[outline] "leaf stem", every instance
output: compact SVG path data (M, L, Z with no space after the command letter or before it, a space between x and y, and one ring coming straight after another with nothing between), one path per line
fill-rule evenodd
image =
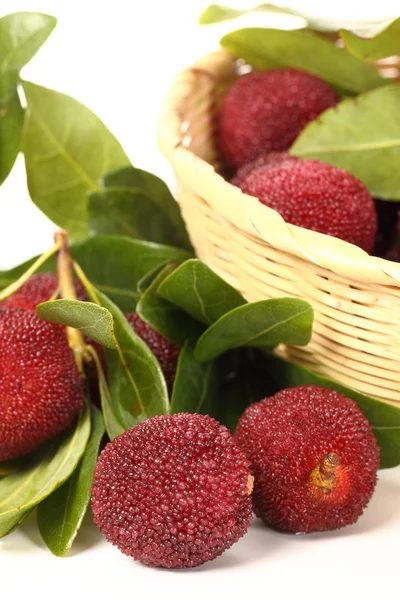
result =
M65 299L76 300L77 298L73 277L72 262L69 249L67 234L63 231L59 231L54 236L56 244L59 243L59 250L57 258L57 269L59 281L59 288L61 297ZM84 373L83 362L91 362L92 358L83 335L79 330L66 326L66 333L69 345L74 354L75 360L80 373Z
M84 286L89 295L95 303L101 306L101 303L96 293L96 291L93 285L89 280L83 270L77 262L73 260L73 267L77 276Z
M0 302L6 299L20 288L53 254L60 250L61 244L60 240L56 240L52 248L51 248L43 254L15 281L5 288L0 292Z

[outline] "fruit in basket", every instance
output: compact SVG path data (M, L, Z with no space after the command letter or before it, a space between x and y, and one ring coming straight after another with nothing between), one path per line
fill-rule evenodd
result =
M280 165L284 165L292 161L297 161L297 158L285 152L271 152L262 154L256 159L250 162L246 163L238 169L231 181L232 185L240 187L240 186L254 170L261 168L271 167Z
M26 309L35 310L37 304L45 302L51 299L57 290L58 286L58 276L54 273L38 273L33 275L15 292L4 301L3 304L10 307L17 307ZM87 300L87 296L84 288L80 281L75 279L75 289L79 300Z
M157 358L165 378L168 387L171 391L175 377L180 350L178 346L165 338L144 321L135 313L127 313L125 316L138 336L143 340Z
M45 442L66 429L73 421L83 404L84 394L83 380L76 366L73 354L68 344L64 328L41 320L30 310L0 306L0 461L16 458L36 450Z
M287 532L302 533L333 530L356 522L367 505L375 487L379 462L379 449L370 424L354 401L337 392L314 385L309 385L286 389L249 407L240 419L234 436L253 465L255 480L253 503L255 514L275 529Z
M257 166L257 160L253 169L247 166L248 172L247 176L241 179L239 186L243 192L258 198L261 203L279 212L286 222L342 239L358 246L370 254L373 250L377 228L377 219L374 202L365 186L356 178L344 170L316 160L295 158L291 160L282 160L275 163Z
M249 526L252 512L250 496L253 482L248 461L227 428L208 416L196 414L181 413L170 415L158 416L145 420L116 438L104 448L96 467L92 491L92 508L95 522L102 534L125 554L150 566L173 568L193 567L215 558L245 534Z
M305 126L325 110L336 105L340 100L337 92L326 83L317 77L304 72L288 68L284 69L256 72L240 77L227 92L222 101L217 120L217 143L223 159L227 166L234 170L255 159L262 153L287 150Z

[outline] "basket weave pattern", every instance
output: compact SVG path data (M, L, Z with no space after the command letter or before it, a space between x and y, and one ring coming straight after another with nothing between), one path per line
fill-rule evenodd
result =
M248 301L288 296L301 298L311 302L315 312L315 321L312 339L307 347L282 347L278 349L282 356L317 373L334 379L359 391L397 405L400 401L400 264L369 256L361 249L341 240L285 223L279 214L225 181L217 172L220 166L214 144L214 117L220 96L238 75L236 61L223 51L207 55L177 77L163 106L158 131L159 146L173 166L177 181L177 196L188 231L199 258L244 295Z

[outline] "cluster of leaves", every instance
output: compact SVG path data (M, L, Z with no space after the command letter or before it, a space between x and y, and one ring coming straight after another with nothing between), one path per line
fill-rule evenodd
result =
M306 345L312 333L313 308L301 299L285 298L248 303L241 294L195 257L179 209L166 185L154 175L132 167L119 143L96 116L72 98L27 82L22 83L27 101L26 115L19 106L19 70L50 33L55 23L53 18L24 12L0 20L0 60L4 77L1 81L4 114L0 112L0 155L3 180L20 147L24 152L30 196L45 214L68 231L76 274L85 286L90 301L54 300L37 306L39 317L81 330L85 336L104 346L107 366L106 375L93 345L90 352L96 367L101 411L92 403L93 386L88 385L86 404L73 427L28 457L0 464L0 537L12 532L36 507L41 536L54 554L62 556L70 549L89 504L91 481L104 431L110 439L152 415L187 411L210 413L233 430L241 413L250 403L291 385L315 383L339 390L355 400L370 420L381 448L381 467L390 467L400 463L400 410L288 363L276 356L273 349L280 344ZM133 311L163 336L181 347L175 380L170 395L157 359L128 323L124 313ZM35 258L0 275L0 288L20 284L33 268L46 272L56 272L55 257L39 260ZM346 76L334 83L351 94L378 86L380 79L367 65L362 76L356 80L351 65Z
M297 12L284 9L278 9L269 4L263 4L250 10L261 11L276 11L303 16L308 23L308 27L301 30L283 30L263 28L244 28L227 34L221 40L221 45L235 56L243 59L256 69L264 70L289 67L299 69L317 76L334 86L344 98L335 108L324 112L318 119L310 123L296 139L290 152L299 157L318 159L349 171L363 182L374 197L395 201L400 199L400 175L397 166L400 156L400 89L397 83L391 83L380 74L372 62L389 57L400 55L400 17L374 38L362 38L347 30L335 32L345 48L335 45L335 35L322 33L326 25ZM228 19L235 19L248 12L217 5L210 5L199 19L202 24L216 23Z

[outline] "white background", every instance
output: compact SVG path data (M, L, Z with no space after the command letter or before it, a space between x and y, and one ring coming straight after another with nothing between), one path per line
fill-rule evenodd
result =
M211 598L292 598L371 597L391 591L394 598L398 597L397 574L400 545L400 468L381 472L377 489L365 514L356 525L324 535L292 536L273 533L257 521L247 536L217 560L195 569L181 572L150 569L132 561L100 538L88 517L71 555L64 559L54 558L41 542L34 519L30 519L20 530L0 541L0 598L11 598L110 598ZM199 55L215 48L224 27L199 28L195 21L207 3L199 0L111 0L107 2L92 0L1 0L0 15L19 10L36 10L55 15L59 20L56 30L23 73L25 78L67 93L84 103L100 116L120 141L134 165L159 174L173 189L173 178L168 164L158 152L155 136L159 105L174 75ZM54 227L31 203L26 188L22 157L0 191L0 269L8 268L51 246ZM293 1L287 4L335 19L379 19L400 13L399 1L382 1L371 4L346 1L327 2ZM247 5L231 1L231 5Z

